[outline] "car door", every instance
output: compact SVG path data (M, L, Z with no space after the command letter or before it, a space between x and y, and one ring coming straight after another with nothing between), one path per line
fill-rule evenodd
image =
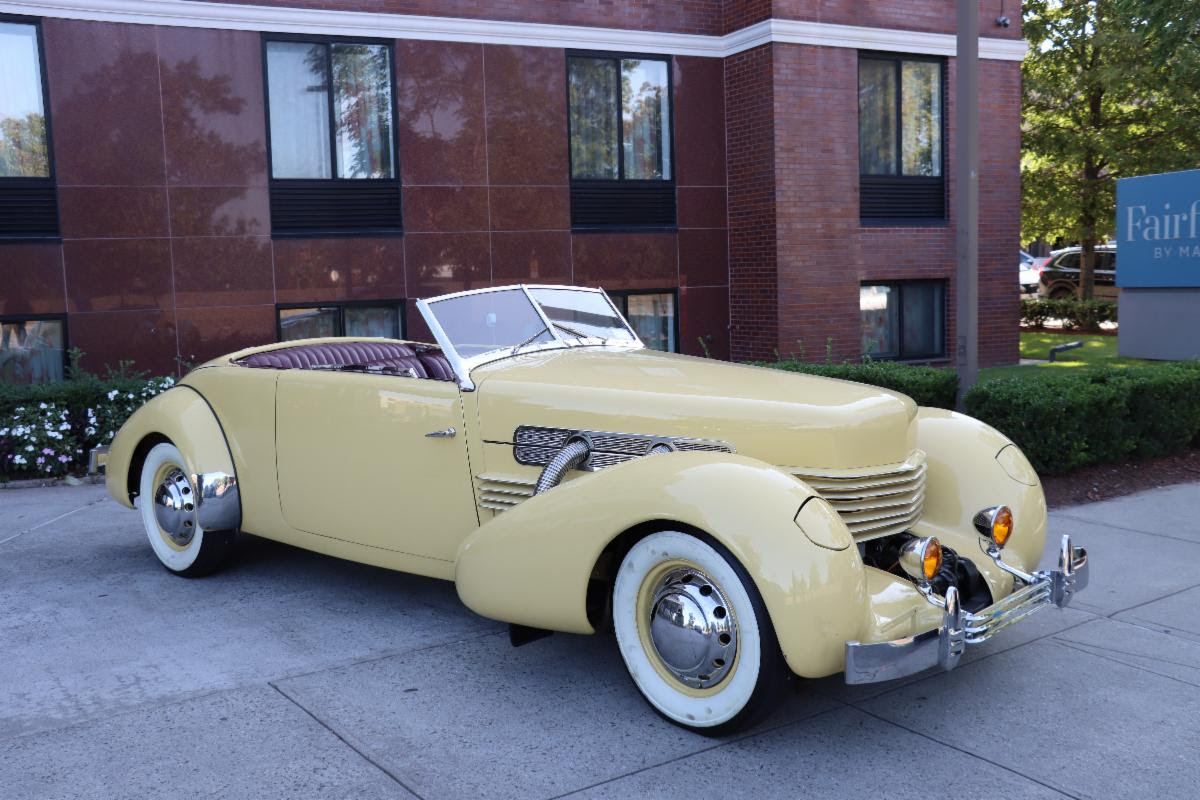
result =
M1094 298L1115 300L1119 293L1116 286L1115 271L1116 254L1112 251L1096 251L1096 267L1094 279Z
M290 369L279 376L276 405L276 444L281 508L286 524L301 531L414 555L452 561L463 538L478 526L463 427L462 402L459 387L452 382L388 375Z

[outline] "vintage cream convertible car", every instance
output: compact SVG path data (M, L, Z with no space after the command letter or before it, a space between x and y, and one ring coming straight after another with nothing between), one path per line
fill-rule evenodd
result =
M438 343L334 339L291 342L249 349L204 364L130 417L107 452L107 490L121 503L139 510L152 548L167 570L201 576L222 565L239 530L350 560L454 581L462 601L479 614L509 623L514 645L552 630L588 634L611 628L633 681L656 711L683 726L714 735L745 725L767 711L792 675L814 678L843 672L850 684L888 680L933 667L954 668L964 651L1046 605L1064 606L1087 582L1087 554L1063 536L1057 569L1036 571L1046 535L1047 513L1038 477L1018 448L996 431L964 415L916 406L908 397L864 385L647 350L602 290L519 285L447 295L416 304Z

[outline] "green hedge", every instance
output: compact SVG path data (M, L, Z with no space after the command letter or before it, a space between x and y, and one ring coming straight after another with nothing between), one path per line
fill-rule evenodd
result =
M967 412L1002 432L1019 445L1040 473L1059 474L1090 465L1171 454L1200 441L1200 362L1179 362L1134 367L1084 370L1030 369L1019 376L990 378L971 388L965 399ZM88 450L110 440L125 419L145 401L175 384L172 378L86 377L32 387L0 384L0 480L80 474L86 469ZM953 409L958 383L954 370L885 362L829 364L786 361L759 365L773 368L876 385L908 395L920 405Z
M1117 304L1112 301L1067 299L1054 300L1048 299L1021 299L1021 324L1030 327L1043 327L1048 319L1062 320L1065 329L1086 331L1097 330L1101 322L1118 322Z
M951 369L909 365L893 362L879 361L856 363L810 363L797 361L761 362L761 366L869 384L893 390L909 396L919 405L951 409L955 407L958 384L957 374Z
M103 378L84 374L80 378L36 385L0 384L0 480L33 477L53 477L86 472L89 449L109 442L126 419L147 400L175 384L172 378L113 377Z
M1041 474L1060 474L1091 465L1167 455L1200 443L1200 362L1177 362L1133 367L1083 370L1029 369L1019 375L987 379L972 388L965 397L966 413L987 423L1015 441ZM953 409L958 382L953 370L885 362L826 364L790 361L760 364L769 367L865 383L905 393L921 405Z
M999 430L1019 445L1036 469L1044 474L1060 474L1091 465L1160 456L1183 450L1200 439L1200 365L1192 361L1139 367L1088 370L1080 373L1064 373L1057 370L1033 370L1020 377L998 377L975 385L965 397L966 412Z

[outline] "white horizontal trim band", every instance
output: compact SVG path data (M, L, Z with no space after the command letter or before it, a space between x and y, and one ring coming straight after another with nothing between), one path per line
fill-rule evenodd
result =
M767 20L723 36L671 33L595 27L379 13L170 0L45 0L41 2L0 2L0 13L122 23L326 35L334 35L624 51L714 57L725 57L771 42L776 42L953 56L957 47L955 35L777 19ZM979 56L986 59L1021 60L1027 49L1025 41L980 37Z

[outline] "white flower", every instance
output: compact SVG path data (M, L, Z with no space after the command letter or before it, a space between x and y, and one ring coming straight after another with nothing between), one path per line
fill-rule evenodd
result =
M71 426L68 422L64 422L59 426L59 430L69 430Z
M39 404L39 408L43 410L47 409L48 408L47 404L43 402Z
M36 448L32 445L27 445L25 449L28 452L33 452Z
M107 393L107 397L110 401L115 399L119 391L114 389Z

